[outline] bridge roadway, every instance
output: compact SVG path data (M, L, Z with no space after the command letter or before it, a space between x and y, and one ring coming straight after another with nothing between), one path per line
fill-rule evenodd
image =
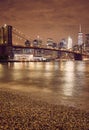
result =
M85 53L81 51L81 52L78 51L67 50L67 49L58 49L58 48L37 47L37 46L22 46L22 45L12 45L12 46L9 46L4 44L4 45L0 45L0 57L1 55L3 56L5 54L5 55L9 55L12 50L12 48L15 48L15 49L34 49L34 50L50 50L50 51L55 51L60 53L60 52L64 52L64 53L73 54L74 55L74 58L75 60L82 60L84 55L86 57L89 58L89 54ZM7 51L7 52L6 51ZM82 52L82 53L81 52Z
M19 48L23 49L28 48L29 49L33 49L38 50L36 49L41 50L48 50L60 52L69 53L74 55L74 59L77 60L83 60L83 57L85 57L89 58L89 54L85 53L81 51L82 52L76 51L74 51L65 49L51 48L43 47L31 46L27 47L27 46L13 45L13 48Z
M46 50L57 51L69 53L76 54L80 54L84 56L89 56L89 54L83 53L82 51L82 53L78 51L74 51L65 49L51 48L43 47L29 46L30 47L18 45L14 45L11 47L17 48L26 49L24 48L33 49Z

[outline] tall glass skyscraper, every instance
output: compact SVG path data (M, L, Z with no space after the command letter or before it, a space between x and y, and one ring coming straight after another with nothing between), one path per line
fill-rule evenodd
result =
M71 37L69 35L68 40L67 49L72 49L73 45L73 42Z
M78 40L78 44L79 46L83 44L83 33L81 31L81 24L79 27Z

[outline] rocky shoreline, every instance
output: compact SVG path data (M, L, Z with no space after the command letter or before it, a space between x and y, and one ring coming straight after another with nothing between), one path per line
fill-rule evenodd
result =
M0 89L0 130L89 130L89 112L84 110L77 109L77 108L65 106L59 105L55 105L40 101L35 100L28 94L20 92L13 91L5 89Z

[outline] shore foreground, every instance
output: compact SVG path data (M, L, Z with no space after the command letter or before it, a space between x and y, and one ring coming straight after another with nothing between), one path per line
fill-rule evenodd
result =
M89 130L89 112L71 107L66 106L49 104L45 102L34 100L29 94L13 91L5 89L0 89L0 130Z

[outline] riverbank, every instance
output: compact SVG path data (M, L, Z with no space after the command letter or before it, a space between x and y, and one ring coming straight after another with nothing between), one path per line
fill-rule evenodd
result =
M20 92L13 91L8 89L0 89L0 130L89 130L89 112L71 107L57 105L49 104L45 102L35 100L28 94Z

